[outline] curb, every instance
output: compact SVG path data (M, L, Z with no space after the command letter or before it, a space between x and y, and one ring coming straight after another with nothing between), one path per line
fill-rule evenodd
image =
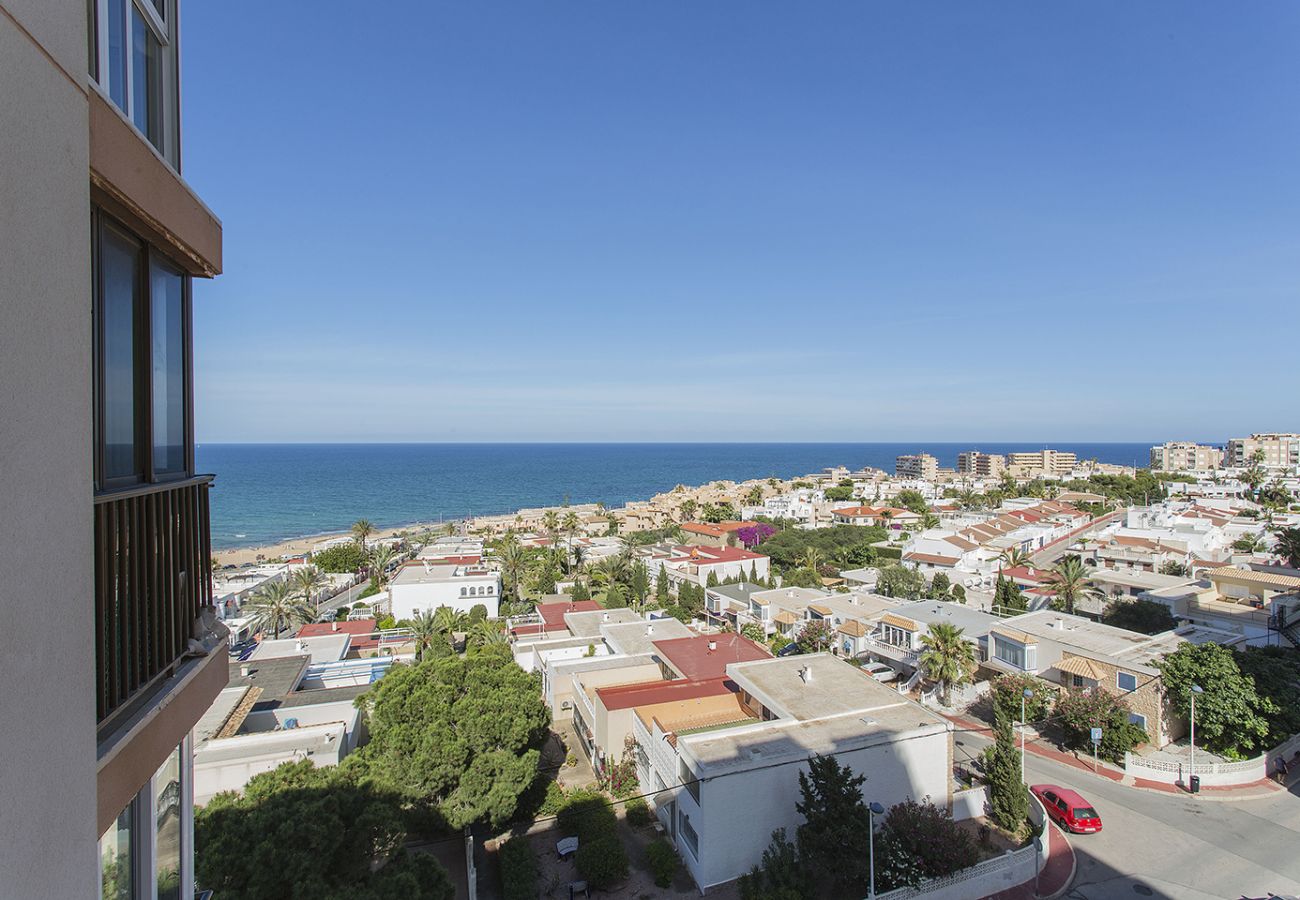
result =
M1070 853L1071 863L1070 873L1061 888L1049 895L1043 896L1039 895L1038 900L1054 900L1062 896L1070 890L1077 874L1078 862L1078 858L1069 838L1062 829L1061 833L1063 838ZM1060 828L1053 823L1053 827Z

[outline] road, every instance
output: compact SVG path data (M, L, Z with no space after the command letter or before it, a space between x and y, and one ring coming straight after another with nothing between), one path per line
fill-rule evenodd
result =
M1047 547L1031 555L1031 562L1037 568L1043 569L1052 567L1067 551L1069 546L1081 539L1092 535L1107 526L1112 524L1123 516L1123 511L1108 514L1095 522L1082 531L1068 539Z
M369 581L364 579L360 582L348 588L320 604L320 613L337 609L346 604L350 606L357 602L360 594L368 587Z
M1066 897L1072 900L1106 900L1117 897L1150 897L1201 900L1216 898L1265 897L1269 893L1300 893L1300 786L1265 799L1244 801L1219 801L1156 793L1128 787L1031 754L1026 762L1029 783L1050 782L1076 790L1093 803L1103 819L1103 830L1097 834L1070 837L1079 862L1076 877ZM964 764L990 742L979 735L957 734L956 759Z

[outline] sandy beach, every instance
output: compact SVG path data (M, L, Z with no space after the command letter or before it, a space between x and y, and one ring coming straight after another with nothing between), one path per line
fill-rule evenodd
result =
M213 550L212 556L218 566L239 565L284 557L290 557L309 552L318 545L337 538L351 535L347 530L332 533L292 539L270 545L219 550ZM369 541L391 537L403 532L417 532L425 527L437 527L421 524L410 524L402 526L377 530L370 535Z

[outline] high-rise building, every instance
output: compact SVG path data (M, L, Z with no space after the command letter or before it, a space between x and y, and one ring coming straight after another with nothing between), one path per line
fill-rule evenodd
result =
M1038 473L1062 475L1069 474L1077 464L1077 457L1075 453L1048 449L1030 452L1018 452L1007 454L1006 461L1007 466L1016 468L1025 473Z
M0 303L0 578L0 631L15 638L0 659L7 690L5 739L0 744L0 890L4 897L189 899L194 895L190 731L228 680L224 628L212 617L207 478L194 471L191 281L221 272L222 225L181 177L177 0L0 0Z
M938 470L938 460L930 454L923 454L901 455L896 458L896 476L902 478L932 480L936 478Z
M1253 434L1248 438L1233 439L1228 442L1225 458L1225 465L1236 467L1248 467L1258 453L1262 455L1262 463L1266 468L1286 469L1291 470L1300 468L1300 434L1288 433L1263 433Z
M964 475L982 477L999 477L1006 469L1006 458L998 454L987 454L972 450L959 453L957 461L957 473Z
M1150 466L1153 471L1178 472L1201 472L1217 470L1221 466L1224 454L1221 449L1192 442L1166 442L1165 444L1151 447Z

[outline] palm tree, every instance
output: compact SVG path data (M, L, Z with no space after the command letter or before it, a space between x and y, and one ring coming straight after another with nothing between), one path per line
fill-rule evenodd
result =
M385 545L377 545L370 551L369 558L373 576L379 589L383 590L389 580L388 568L395 559L397 554L391 546Z
M976 666L973 645L963 637L963 629L949 623L935 623L921 639L922 651L917 661L926 677L939 683L944 705L948 703L951 688L960 686L968 682Z
M1022 547L1008 548L1001 553L998 558L1000 566L1004 564L1006 568L1013 568L1028 567L1032 559L1031 554Z
M1274 550L1290 567L1300 569L1300 527L1278 529L1275 533L1277 538Z
M802 565L815 573L819 571L820 567L823 563L825 558L821 550L815 547L808 547L805 551L801 558Z
M305 603L311 604L316 594L328 584L328 580L318 567L309 565L292 573L292 583ZM319 611L319 602L316 607Z
M571 556L573 552L573 540L574 534L580 529L580 520L576 513L570 510L564 515L561 526L566 534L569 554ZM568 567L568 560L566 557L566 570Z
M465 616L449 607L441 606L433 614L433 625L439 633L447 636L449 640L452 633L463 628Z
M295 586L287 581L278 580L262 586L251 598L245 609L252 619L252 629L263 633L272 632L277 639L286 626L290 628L310 622L314 618L311 608L300 600Z
M470 646L481 647L496 644L507 644L508 639L503 629L495 622L488 620L480 620L473 623L470 627L467 642Z
M1065 612L1073 615L1077 601L1089 598L1097 598L1102 596L1100 592L1089 584L1087 570L1078 556L1068 554L1048 573L1043 585L1055 594L1058 602L1063 604Z
M426 652L433 646L436 641L443 640L442 633L437 626L436 618L433 611L425 610L416 614L411 623L411 628L417 660L422 660Z
M679 510L683 521L692 521L698 506L697 502L693 499L687 499L680 505Z
M957 498L960 504L963 509L973 509L978 507L981 497L978 493L969 488L965 488L959 493Z
M940 517L931 511L928 511L922 515L922 529L927 530L938 528L940 524Z
M506 590L512 593L515 599L520 599L519 588L523 574L528 562L528 553L511 530L506 536L499 549L499 557Z
M351 525L351 532L354 538L360 545L363 551L366 549L367 540L374 531L374 525L368 520L363 518L358 520Z
M554 509L548 509L544 514L542 518L543 527L550 539L552 546L554 546L558 538L559 526L559 515Z
M625 582L629 579L631 572L631 556L625 552L620 552L599 561L592 574L594 583L607 588L612 584Z
M745 497L746 505L751 506L758 506L762 504L763 500L763 490L761 486L756 484L750 488Z

